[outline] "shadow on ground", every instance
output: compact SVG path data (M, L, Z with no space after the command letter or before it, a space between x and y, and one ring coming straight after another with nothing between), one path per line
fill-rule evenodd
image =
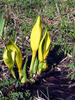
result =
M44 100L70 100L75 100L75 85L74 81L75 83L74 79L72 82L69 78L66 77L65 73L67 73L66 70L62 70L60 71L52 70L51 72L51 68L53 67L57 67L55 66L59 65L60 61L65 57L64 52L59 52L60 46L55 46L53 50L51 51L50 52L48 58L47 56L47 61L49 68L44 72L42 74L39 80L40 81L38 81L32 85L30 86L31 92L31 93L36 95L38 90L39 95L44 98L46 99ZM48 96L49 94L49 99L48 98ZM47 95L47 91L48 93ZM63 65L62 66L63 68Z

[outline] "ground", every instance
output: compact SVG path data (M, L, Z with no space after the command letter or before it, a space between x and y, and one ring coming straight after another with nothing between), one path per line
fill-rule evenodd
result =
M0 96L1 100L25 100L75 100L75 80L74 62L74 58L73 51L75 39L75 1L73 0L62 0L62 2L59 0L36 0L38 1L32 0L34 1L28 0L10 0L4 1L6 0L0 0L0 15L3 15L5 19L5 23L4 30L2 37L0 37ZM49 55L48 54L47 61L48 67L46 71L41 74L38 78L35 83L32 83L22 84L17 80L14 79L9 71L9 70L4 63L2 57L5 44L8 40L8 36L10 35L14 38L13 39L20 49L21 49L23 57L23 64L27 55L28 57L29 55L29 60L28 62L30 63L32 52L31 54L30 41L30 34L33 26L36 20L37 15L40 15L43 25L43 29L47 28L50 34L51 39L51 43ZM72 77L67 77L70 73Z

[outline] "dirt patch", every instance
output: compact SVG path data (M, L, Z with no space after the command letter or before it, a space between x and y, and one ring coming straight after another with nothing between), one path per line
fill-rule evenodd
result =
M12 84L7 87L8 86L2 87L4 86L0 87L0 90L4 89L3 90L3 96L8 96L9 93L18 92L22 92L24 95L25 91L25 90L29 90L33 99L33 100L37 100L35 99L34 98L35 97L37 97L37 92L38 90L39 97L43 98L45 100L75 100L75 80L70 81L72 80L69 78L67 78L67 75L69 71L67 67L67 66L70 62L71 60L72 62L72 58L71 55L67 54L69 55L65 55L63 54L65 53L61 52L58 53L59 46L57 47L53 47L55 48L51 51L50 52L49 57L48 55L47 62L49 67L48 68L45 72L43 72L41 76L38 77L38 81L37 79L36 82L33 84L28 83L26 84L21 84L23 85L16 87L18 88L15 88L15 84ZM11 75L8 69L3 62L1 58L0 71L0 81L2 81L6 79L10 79ZM23 60L26 57L27 53L29 54L28 50L27 52L24 53L24 57ZM28 65L30 63L31 57L29 57L29 61ZM25 99L28 100L29 100L29 98ZM26 98L25 95L24 97Z

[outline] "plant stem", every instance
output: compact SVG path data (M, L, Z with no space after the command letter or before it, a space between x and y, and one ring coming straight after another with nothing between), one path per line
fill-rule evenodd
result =
M34 64L32 69L32 73L36 74L38 68L38 64L39 62L37 56L35 58Z
M32 73L32 71L35 59L36 55L36 51L33 51L32 54L32 58L30 68L30 73ZM31 74L30 75L31 77Z

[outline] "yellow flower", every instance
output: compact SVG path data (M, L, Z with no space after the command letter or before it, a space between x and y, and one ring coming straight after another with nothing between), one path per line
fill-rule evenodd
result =
M38 49L41 37L42 27L41 20L40 22L40 17L39 15L35 24L32 29L30 40L31 40L31 44L32 54L32 58L30 68L30 72L32 72L32 70L34 62L36 55L36 53Z
M48 33L47 29L40 43L38 53L38 57L40 62L45 60L49 52L51 40L49 35L49 31Z

